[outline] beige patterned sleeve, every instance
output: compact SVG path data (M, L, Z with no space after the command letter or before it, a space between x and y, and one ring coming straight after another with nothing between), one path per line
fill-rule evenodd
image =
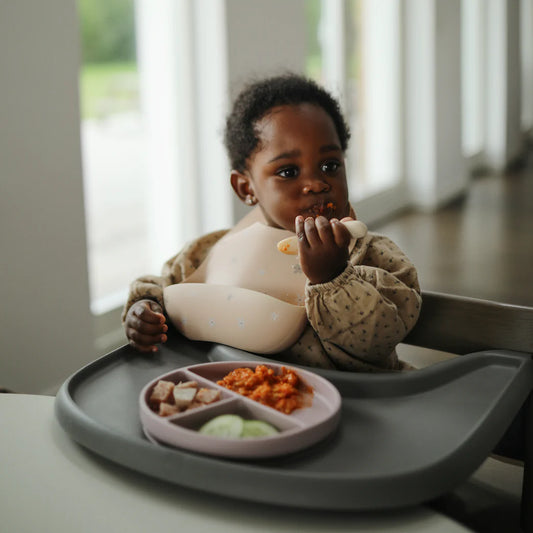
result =
M414 326L418 318L421 305L420 289L416 269L402 251L387 237L369 234L358 242L351 254L349 265L342 274L328 283L307 286L306 304L309 321L318 335L327 354L337 368L353 370L365 367L386 370L397 370L403 368L394 349Z
M180 283L195 271L206 257L212 247L220 238L226 234L228 230L221 230L203 236L185 245L183 249L177 254L171 258L163 265L161 276L151 275L145 275L133 281L130 286L128 298L122 313L122 322L124 322L127 313L130 307L137 301L144 299L148 299L158 302L164 310L163 295L163 289L170 285Z

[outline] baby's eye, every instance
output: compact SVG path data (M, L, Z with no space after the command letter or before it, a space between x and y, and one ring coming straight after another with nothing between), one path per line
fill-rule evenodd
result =
M329 160L321 164L321 171L325 173L332 174L333 174L341 167L341 163L339 161L335 160Z
M284 178L288 178L289 179L298 177L299 173L299 171L298 167L290 166L292 167L285 167L281 169L277 172L278 175Z

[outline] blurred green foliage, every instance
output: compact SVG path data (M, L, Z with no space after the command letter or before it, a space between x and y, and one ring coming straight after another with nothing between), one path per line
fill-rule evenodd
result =
M135 33L134 0L78 0L78 5L81 29L83 63L131 62L135 60Z
M138 86L136 62L135 13L134 0L78 0L81 35L82 56L83 60L80 79L82 118L105 118L114 114L138 108Z
M321 5L321 0L307 0L305 4L307 23L307 51L306 74L315 80L320 81L322 73L322 52L319 37L319 27L322 8Z
M102 119L114 114L137 109L139 104L137 68L135 63L87 63L82 67L80 80L81 114L83 119L97 118Z

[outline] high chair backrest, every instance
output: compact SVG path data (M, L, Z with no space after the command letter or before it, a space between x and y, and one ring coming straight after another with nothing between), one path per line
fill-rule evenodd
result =
M533 307L519 306L435 292L423 292L421 315L415 327L405 339L404 343L462 355L488 349L505 349L533 353Z

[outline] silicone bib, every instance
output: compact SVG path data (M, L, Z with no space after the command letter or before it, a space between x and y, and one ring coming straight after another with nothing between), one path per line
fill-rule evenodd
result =
M190 339L222 343L256 353L274 353L286 349L298 339L307 323L305 307L305 277L301 271L297 257L280 254L276 247L278 241L294 234L288 231L269 227L260 223L255 223L241 231L225 236L214 246L209 255L196 272L182 283L167 287L164 292L166 311L175 327Z

